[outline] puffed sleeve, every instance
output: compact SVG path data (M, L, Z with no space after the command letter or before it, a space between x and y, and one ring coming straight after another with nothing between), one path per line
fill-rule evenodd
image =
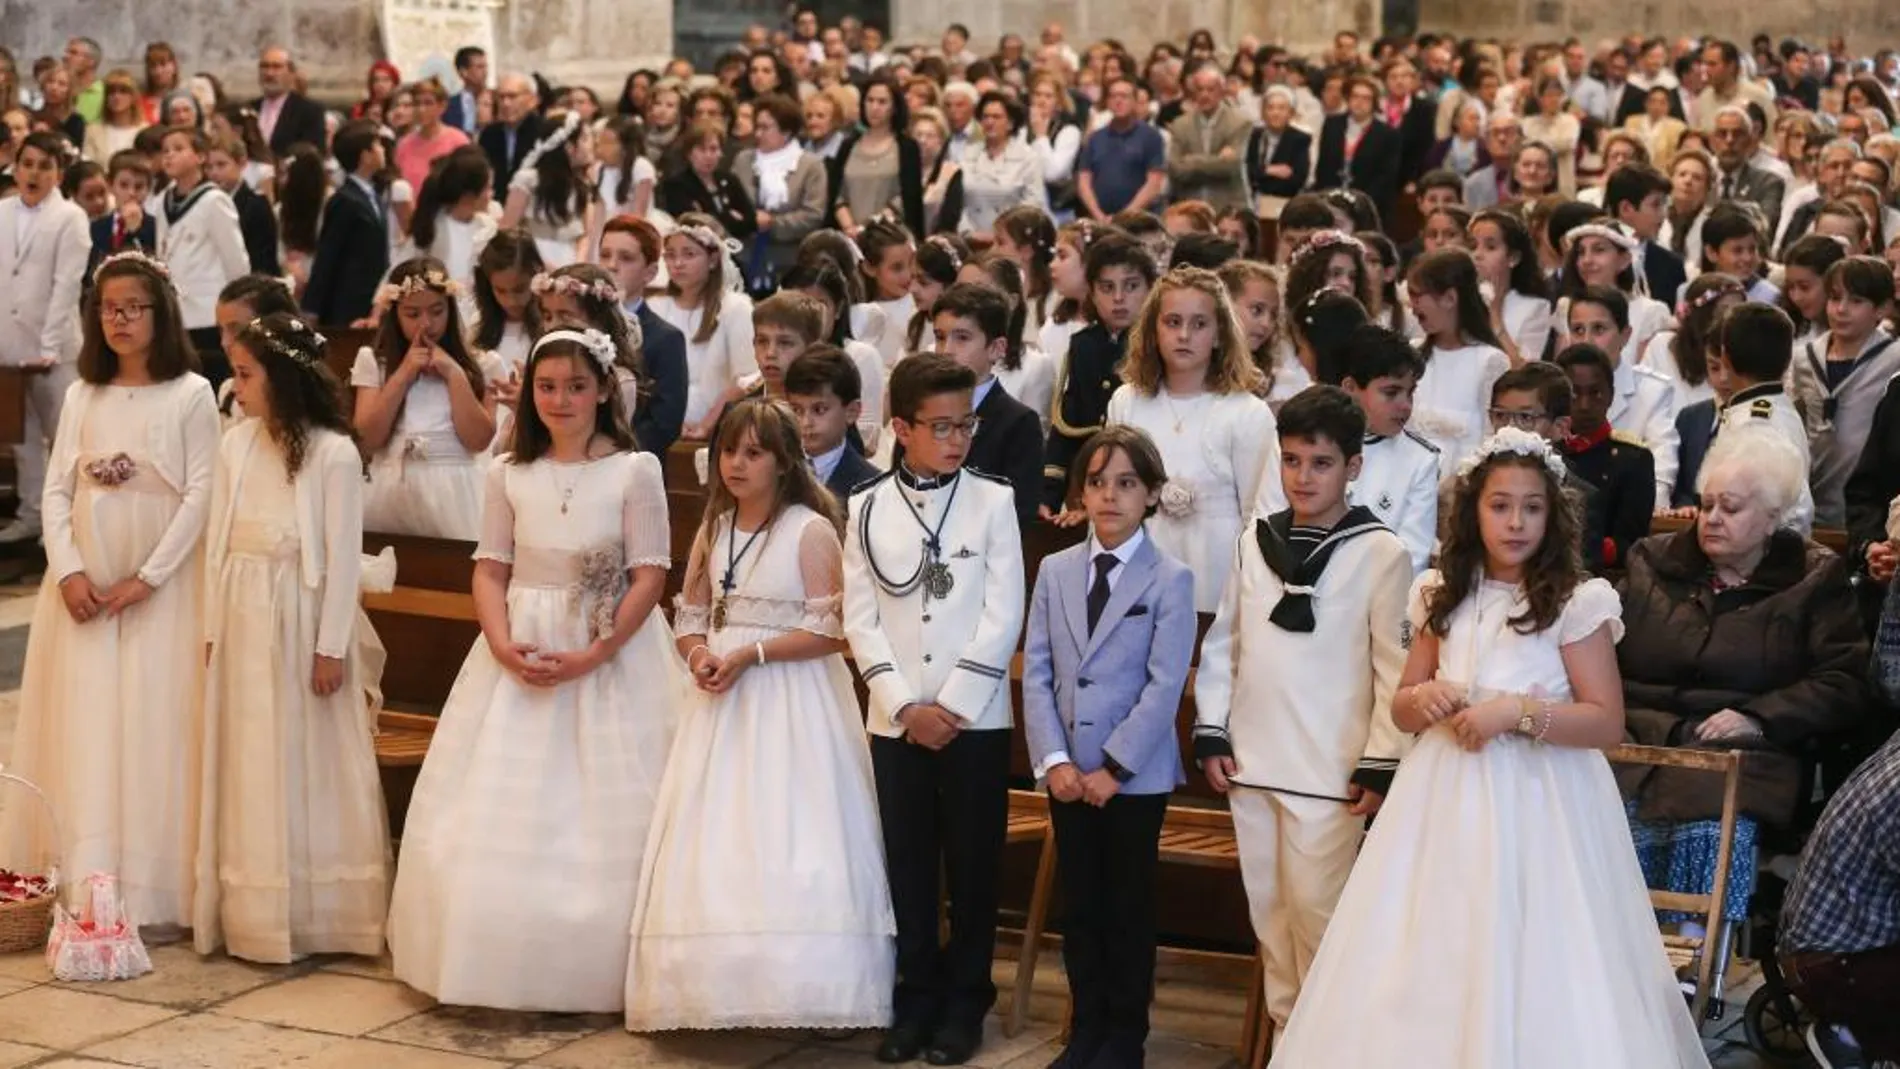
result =
M674 630L677 635L704 635L709 629L709 613L711 598L711 585L708 557L717 533L702 527L700 537L696 537L690 552L688 568L680 594L676 596Z
M384 384L385 378L382 367L371 348L365 346L360 348L352 367L350 382L351 387L379 388Z
M1406 617L1411 629L1405 645L1410 646L1410 636L1422 633L1427 619L1427 611L1425 601L1428 592L1442 583L1441 574L1437 569L1428 569L1419 575L1412 583L1408 594Z
M623 541L626 567L630 569L642 567L671 568L669 521L666 496L659 459L649 453L630 454L629 484L623 502Z
M808 519L800 535L799 550L799 566L805 595L804 612L798 624L799 629L833 639L843 639L842 615L843 599L843 563L842 546L837 531L827 519L815 515Z
M1610 626L1610 635L1613 643L1620 642L1624 634L1620 599L1612 585L1602 578L1591 578L1583 583L1573 592L1558 621L1560 645L1568 645L1585 639L1607 622Z
M495 458L489 467L484 486L482 523L474 558L478 560L486 559L512 565L513 561L514 535L514 511L507 493L507 472L514 466L510 455L505 454Z

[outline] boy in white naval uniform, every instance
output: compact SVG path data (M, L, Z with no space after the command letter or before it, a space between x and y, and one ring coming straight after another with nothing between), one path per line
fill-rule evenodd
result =
M1733 391L1720 411L1715 432L1717 438L1727 429L1741 425L1765 425L1794 443L1805 463L1811 458L1806 424L1783 386L1793 360L1794 325L1786 313L1771 305L1749 303L1732 308L1721 321L1716 350L1710 357L1712 375L1727 374ZM1809 485L1804 480L1794 512L1783 524L1807 536L1814 522L1814 502Z
M1375 812L1410 741L1391 721L1390 704L1406 661L1406 601L1414 575L1405 545L1364 506L1348 506L1347 484L1358 472L1366 419L1347 393L1319 385L1289 400L1278 417L1284 487L1291 508L1256 520L1237 541L1236 559L1218 614L1203 643L1196 684L1195 753L1211 785L1229 796L1253 926L1262 949L1267 1009L1277 1027L1284 1027L1352 867L1368 813Z
M1427 568L1436 540L1440 459L1438 447L1406 428L1422 364L1417 353L1401 334L1372 323L1354 329L1345 345L1342 387L1365 413L1367 425L1359 473L1348 488L1348 502L1368 508L1405 543L1415 576Z
M976 431L973 372L946 357L924 353L898 363L888 384L893 432L905 451L902 464L852 495L845 553L845 632L870 698L867 718L897 935L895 1020L875 1054L884 1063L911 1061L921 1053L934 1065L962 1064L977 1050L995 993L990 971L997 921L998 864L1006 829L1012 712L1008 670L1023 626L1025 594L1020 533L1011 486L994 476L960 469ZM951 905L949 943L939 946L938 905L946 868Z

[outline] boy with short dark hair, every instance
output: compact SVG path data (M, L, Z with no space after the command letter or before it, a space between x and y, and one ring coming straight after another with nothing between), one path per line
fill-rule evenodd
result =
M1847 519L1845 489L1873 429L1875 414L1890 382L1900 373L1900 348L1884 323L1896 295L1893 273L1885 261L1871 256L1849 256L1833 264L1823 278L1828 298L1828 329L1803 347L1791 369L1792 389L1807 423L1813 461L1811 484L1818 525L1845 526Z
M1025 525L1035 521L1042 491L1043 430L1037 412L1010 395L997 379L993 369L1007 354L1011 305L1008 297L992 285L960 282L946 289L930 311L937 352L970 369L977 379L973 401L978 424L964 466L1004 478L1013 488L1018 519Z
M1301 194L1290 199L1284 207L1280 216L1275 249L1275 263L1285 266L1290 260L1292 253L1315 232L1336 228L1337 220L1324 198L1313 194Z
M1042 504L1038 514L1072 525L1083 522L1083 513L1065 508L1073 458L1083 443L1104 424L1110 397L1120 384L1119 368L1126 351L1128 334L1159 273L1154 259L1138 241L1112 232L1091 242L1084 257L1089 302L1095 313L1093 323L1072 335L1067 363L1056 384L1051 410L1051 425L1044 453Z
M1669 178L1654 166L1644 162L1629 162L1612 172L1605 183L1602 207L1605 213L1627 226L1641 241L1638 253L1652 295L1674 308L1680 288L1687 282L1684 264L1678 255L1658 242L1672 188Z
M301 306L318 324L352 324L370 316L378 286L390 268L389 237L385 212L373 178L385 168L385 154L378 123L368 120L345 122L333 138L333 154L345 177L324 207L318 242Z
M1754 218L1747 210L1732 204L1724 204L1717 207L1704 222L1702 231L1703 271L1723 273L1740 280L1745 287L1748 300L1768 304L1778 303L1781 292L1761 274L1760 236Z
M1563 350L1554 361L1571 383L1570 433L1557 443L1568 469L1596 491L1586 501L1584 560L1591 572L1619 569L1633 543L1648 535L1656 505L1655 461L1650 451L1635 436L1611 427L1608 412L1615 383L1615 364L1603 350L1592 344L1577 344Z
M1236 559L1216 618L1203 643L1196 680L1195 754L1213 788L1228 795L1251 913L1265 972L1265 1006L1277 1029L1284 1027L1358 851L1366 816L1377 810L1409 741L1391 722L1390 706L1407 658L1407 600L1414 574L1406 546L1368 508L1349 504L1348 486L1359 473L1367 418L1349 394L1337 387L1315 386L1288 400L1277 418L1282 480L1289 509L1257 519L1237 540Z
M1196 631L1193 574L1184 564L1158 551L1142 524L1156 509L1167 475L1159 450L1144 431L1126 424L1107 427L1087 440L1077 458L1072 480L1091 524L1088 540L1045 558L1037 576L1023 654L1024 719L1031 767L1046 782L1063 880L1064 958L1072 999L1072 1035L1056 1066L1140 1066L1148 1027L1156 953L1154 884L1159 838L1170 792L1184 780L1174 721L1192 659Z
M852 497L846 535L844 629L869 697L866 713L898 940L894 1020L875 1053L879 1061L896 1064L923 1056L934 1065L962 1065L980 1046L983 1019L996 998L990 970L997 925L998 865L1006 831L1012 716L1009 670L1024 620L1024 576L1020 531L1011 488L999 478L962 468L975 429L973 372L945 356L921 353L897 363L889 380L891 431L905 451L904 461ZM950 941L940 946L938 908L944 889L950 898Z
M250 188L245 179L245 168L249 161L247 148L241 138L233 136L219 139L211 144L206 154L206 175L231 197L239 215L240 227L254 274L281 275L278 251L279 235L274 211L266 199Z
M1795 445L1806 464L1811 456L1805 423L1784 389L1784 382L1791 363L1795 330L1791 319L1776 306L1750 302L1734 307L1723 317L1716 332L1716 345L1709 357L1711 379L1727 375L1734 390L1721 409L1716 432L1745 424L1765 425ZM1815 503L1808 484L1804 481L1796 510L1786 525L1805 535L1812 530Z
M167 127L162 135L161 167L171 182L159 202L155 228L156 257L166 264L179 299L181 319L203 364L205 376L215 389L229 374L216 324L216 298L227 284L251 271L235 206L227 195L204 175L205 136L193 127ZM372 292L382 277L381 267L368 284ZM387 251L385 247L382 266L386 268Z
M817 476L841 503L847 503L853 491L880 474L879 469L848 443L848 433L861 413L861 380L854 362L839 348L826 344L812 345L784 371L785 396L798 422L804 451Z
M1464 202L1464 180L1458 173L1444 168L1425 172L1418 180L1416 192L1420 219L1428 218L1433 212L1445 207L1462 206ZM1400 259L1400 279L1413 261L1423 252L1423 236L1416 236L1399 247Z
M1372 323L1353 329L1343 350L1343 388L1365 414L1367 423L1360 471L1348 490L1352 502L1369 508L1405 543L1416 575L1426 568L1436 540L1440 454L1436 446L1407 428L1422 363L1415 349L1399 333Z
M156 220L144 209L152 190L153 170L148 157L133 150L124 150L113 155L107 164L107 181L116 208L109 215L92 222L90 230L92 254L87 273L88 286L91 273L106 256L127 249L136 249L152 255L157 247Z

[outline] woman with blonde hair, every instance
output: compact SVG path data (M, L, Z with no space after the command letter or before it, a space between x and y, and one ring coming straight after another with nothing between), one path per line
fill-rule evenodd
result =
M1194 573L1197 612L1215 612L1232 564L1233 546L1264 477L1277 481L1278 449L1273 413L1255 391L1261 378L1227 289L1214 272L1186 266L1173 269L1156 282L1132 329L1121 373L1123 382L1108 402L1106 423L1135 425L1148 433L1160 450L1170 477L1148 531L1162 551L1186 563ZM1269 495L1281 507L1280 492Z
M85 157L105 166L117 152L133 148L139 133L147 126L137 85L128 71L114 69L104 77L104 95L100 120L87 126L84 147Z

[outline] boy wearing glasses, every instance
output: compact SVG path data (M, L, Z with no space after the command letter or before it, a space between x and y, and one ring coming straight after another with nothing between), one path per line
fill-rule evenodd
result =
M1368 323L1352 330L1344 350L1345 375L1341 385L1365 415L1366 424L1360 471L1349 487L1350 503L1370 508L1405 544L1415 576L1427 567L1436 539L1440 458L1438 447L1406 428L1422 366L1417 352L1398 332Z
M904 457L890 472L854 494L849 505L845 552L844 629L869 696L867 718L897 937L895 1020L875 1052L880 1062L899 1063L923 1056L934 1065L964 1064L981 1043L983 1018L996 997L990 969L997 923L998 864L1006 830L1012 712L1008 673L1024 618L1024 571L1014 495L1007 482L963 467L979 422L973 411L974 373L944 355L918 354L896 364L889 382L891 428ZM948 869L950 941L938 943L938 905Z
M20 502L16 519L0 529L0 543L28 542L40 534L40 502L47 456L46 445L54 436L66 388L76 380L75 361L82 343L80 296L91 249L88 220L84 211L59 193L63 141L57 134L35 133L23 139L13 169L19 195L0 201L0 275L9 281L0 288L0 365L34 370L23 378L26 402L25 437L19 452Z

